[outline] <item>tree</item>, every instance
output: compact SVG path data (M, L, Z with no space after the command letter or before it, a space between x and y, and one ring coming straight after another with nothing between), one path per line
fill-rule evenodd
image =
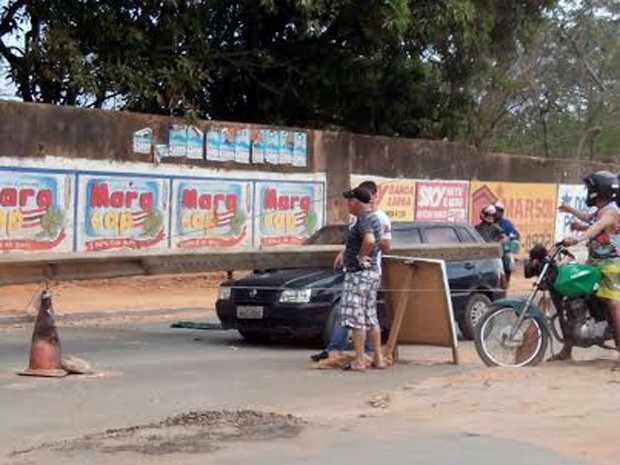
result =
M609 0L591 0L571 4L563 3L550 13L550 20L537 38L520 55L514 78L519 84L511 97L509 113L496 129L492 143L495 149L516 153L551 156L568 156L593 159L598 158L610 159L618 150L620 119L618 106L620 98L620 8L617 2Z
M538 27L543 12L554 0L106 0L10 0L0 11L0 53L10 68L9 76L25 101L100 107L107 106L145 112L253 122L352 130L363 133L432 138L469 138L481 146L491 128L471 136L489 117L477 109L479 102L497 102L493 95L520 45ZM20 39L17 46L9 45L9 37Z

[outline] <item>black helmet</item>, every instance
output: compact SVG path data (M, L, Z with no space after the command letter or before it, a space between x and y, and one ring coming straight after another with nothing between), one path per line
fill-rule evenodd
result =
M597 200L604 200L611 201L616 199L620 185L618 178L619 177L608 171L597 171L587 176L583 181L587 189L586 204L589 208L595 206Z

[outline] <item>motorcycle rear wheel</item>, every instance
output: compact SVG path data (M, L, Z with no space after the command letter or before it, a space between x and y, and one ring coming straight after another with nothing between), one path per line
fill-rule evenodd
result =
M513 307L500 307L489 312L481 319L476 328L475 335L475 347L482 361L488 366L520 367L525 366L534 366L541 362L547 350L549 336L546 329L539 320L526 316L515 334L514 338L510 339L510 334L519 316Z

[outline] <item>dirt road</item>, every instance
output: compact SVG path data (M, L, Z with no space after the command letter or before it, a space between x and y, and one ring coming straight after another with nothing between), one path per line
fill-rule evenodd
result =
M56 312L59 315L79 313L132 311L137 312L148 310L196 308L201 309L212 309L217 296L217 288L226 275L222 273L204 273L200 274L176 275L163 275L148 277L137 277L50 283ZM40 285L31 284L0 287L0 317L15 316L36 313L30 301Z
M307 429L287 446L252 445L243 452L260 450L264 457L278 457L287 463L306 463L308 449L324 459L324 453L337 458L333 463L349 463L350 435L366 435L369 439L380 430L385 444L391 444L403 459L433 453L436 460L426 463L493 463L499 453L509 457L521 450L524 462L561 465L584 463L615 465L620 454L618 415L620 408L620 374L609 372L613 354L595 350L577 350L578 361L529 369L488 369L482 366L470 343L461 343L461 367L444 364L450 357L443 350L413 347L404 348L403 356L412 363L397 366L385 372L360 375L309 371L306 360L312 349L281 346L261 348L244 344L234 332L172 330L161 320L184 308L193 319L213 319L212 306L223 274L146 277L53 285L57 314L79 316L70 325L59 323L64 351L83 357L108 373L103 379L77 379L52 381L15 378L14 371L26 363L30 326L0 327L0 402L5 428L0 431L0 450L27 449L49 441L74 440L84 433L155 423L167 417L203 409L248 408L294 414L316 425L329 425L329 429ZM13 286L0 288L0 317L23 315L25 305L38 286ZM69 463L64 455L50 457L41 449L6 462L18 465L45 462ZM80 325L79 314L94 312L110 314L95 325ZM225 448L212 463L239 463L242 457ZM108 463L105 453L93 462L88 452L75 452L76 462ZM526 292L531 284L519 277L513 282L512 293ZM367 401L377 395L388 398L379 409L367 406ZM374 451L359 446L360 463L369 463ZM136 463L136 450L129 452L127 463ZM183 456L185 463L193 463L195 456ZM155 318L145 311L162 309ZM104 443L111 447L126 447L118 442ZM409 435L419 438L421 442L411 443ZM442 450L432 452L430 443ZM124 463L114 455L113 463Z
M373 370L364 374L309 370L308 357L312 349L301 346L255 346L243 342L234 332L174 330L161 323L103 325L99 327L60 327L64 353L77 355L90 361L104 375L50 380L15 377L14 370L24 367L28 342L28 327L0 329L0 463L15 465L91 463L101 465L157 464L180 463L188 464L291 463L375 464L385 459L394 464L424 463L434 465L525 463L532 465L616 465L619 452L617 414L620 407L620 396L615 395L620 377L605 370L610 362L591 350L577 353L588 361L560 366L544 365L537 369L503 370L482 368L469 342L461 346L463 365L456 367L445 362L451 358L449 350L417 347L403 347L402 356L408 362L383 371ZM241 408L249 413L235 414Z

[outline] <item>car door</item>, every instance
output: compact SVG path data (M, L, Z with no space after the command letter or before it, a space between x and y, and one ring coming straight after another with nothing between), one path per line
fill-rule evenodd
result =
M475 277L477 273L475 261L450 261L446 263L446 268L455 316L463 312L469 296L472 282L475 282ZM422 229L424 242L431 244L452 244L465 242L458 233L458 228L453 225L443 225L439 226L430 226ZM476 241L472 237L472 242Z
M419 227L414 226L410 223L396 223L392 225L392 247L397 246L403 246L415 244L420 244L424 242L422 238L421 232ZM377 307L380 319L383 328L389 327L389 320L391 316L386 314L384 303L384 294L380 289L377 296Z
M473 261L476 271L476 275L472 278L476 279L469 284L471 289L487 289L502 298L505 287L505 283L502 263L500 258L497 259L482 259ZM481 243L485 242L476 231L464 226L457 229L464 242L475 243Z

